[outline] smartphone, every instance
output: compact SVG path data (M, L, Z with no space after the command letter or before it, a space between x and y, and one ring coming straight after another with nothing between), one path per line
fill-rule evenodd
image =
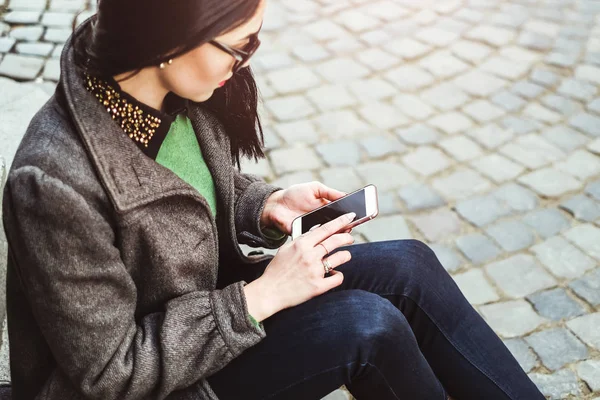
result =
M373 185L369 185L339 199L296 218L292 223L292 240L318 226L324 224L345 214L352 212L356 213L356 217L345 229L350 229L376 217L379 212L378 207L377 188Z

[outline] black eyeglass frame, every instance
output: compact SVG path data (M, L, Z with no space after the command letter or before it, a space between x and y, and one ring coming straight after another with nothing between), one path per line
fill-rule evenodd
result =
M259 32L260 34L260 28L259 31L249 36L249 43L245 46L244 50L235 49L225 44L219 42L215 40L211 40L208 42L232 56L236 61L233 67L232 73L237 73L241 68L247 64L251 57L255 54L259 47L261 43L258 37Z

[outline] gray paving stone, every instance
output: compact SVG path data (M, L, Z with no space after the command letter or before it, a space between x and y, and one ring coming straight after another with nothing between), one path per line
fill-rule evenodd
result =
M340 83L353 81L357 79L363 78L371 72L367 68L348 58L335 58L317 65L314 70L326 80L332 83Z
M541 136L534 134L530 134L521 136L512 142L506 144L500 148L500 152L504 155L521 164L532 169L538 168L562 159L565 155L561 150L544 140Z
M487 73L476 70L473 70L456 78L454 82L459 88L469 94L480 97L486 97L504 88L508 84L505 80L496 77Z
M314 120L317 125L318 129L331 139L346 137L352 137L372 132L373 128L359 118L353 111L347 110L342 110L338 111L333 111L319 114Z
M274 150L269 154L276 173L281 174L305 170L317 169L323 166L321 160L315 152L311 148L305 147L296 147L292 148L282 148Z
M359 164L361 159L360 152L360 147L354 142L346 140L317 145L315 149L322 159L330 166L353 166Z
M79 11L84 8L86 4L85 0L51 0L49 4L50 4L50 10L65 11ZM93 3L91 5L93 8Z
M0 64L0 76L3 75L11 78L23 80L32 80L38 75L44 63L43 59L37 57L8 54L4 58Z
M334 20L335 22L353 32L357 33L372 29L379 25L379 21L375 18L369 16L362 13L357 10L346 10L339 14Z
M454 14L454 18L455 17L468 22L478 22L482 20L484 16L484 14L478 11L468 8L461 8Z
M527 31L523 31L519 36L517 42L520 45L526 48L538 51L544 51L549 50L552 48L554 41L548 36L537 33Z
M493 329L497 333L506 338L512 338L521 336L533 331L546 320L538 316L532 308L530 304L523 300L514 300L510 301L496 303L479 307L481 313Z
M467 161L482 155L482 148L476 143L470 139L462 135L458 135L443 140L438 144L455 159L459 161Z
M529 372L538 365L538 361L536 356L523 339L508 339L503 342L517 360L525 372Z
M317 111L315 109L304 96L293 96L279 97L265 101L265 106L274 116L274 117L280 121L288 121L300 119L311 116Z
M285 188L295 184L310 182L316 179L312 172L304 170L299 172L292 173L280 176L276 179L270 182L273 185Z
M399 202L396 195L393 191L388 192L378 192L378 203L379 215L383 216L386 215L396 215L402 212ZM363 186L356 186L354 190L358 188Z
M63 12L53 12L49 11L44 13L42 17L41 24L45 26L54 27L70 27L73 23L75 16L73 13Z
M529 81L523 80L514 84L511 89L512 92L527 99L533 99L537 97L545 91L544 87Z
M574 227L564 233L565 237L580 248L587 254L600 261L600 229L590 224L585 223Z
M581 182L569 175L563 172L553 168L544 168L518 178L518 182L530 187L539 194L546 197L559 197L566 193L580 189L582 185Z
M518 212L529 211L535 209L538 203L538 198L532 191L514 183L507 183L496 190L491 194L497 199L501 201L511 209Z
M590 136L596 137L600 137L600 117L595 116L591 114L586 113L582 113L574 116L569 121L569 125L574 128L577 129Z
M371 78L369 79L362 79L350 82L348 86L351 92L361 101L365 102L365 104L373 100L380 100L395 95L397 92L393 85L382 79L378 78Z
M330 187L334 187L341 191L351 192L363 186L363 183L361 179L351 167L336 167L324 169L320 173L321 177L324 184Z
M287 94L295 92L302 91L318 86L322 81L308 68L303 66L294 67L276 70L267 74L267 78L274 89L281 94Z
M591 143L587 146L587 149L593 153L596 154L600 155L600 138L599 138L597 139L596 139Z
M370 136L360 141L360 143L367 153L370 158L379 158L391 155L395 155L403 153L408 149L398 139L386 136L380 135L378 136Z
M587 82L579 80L573 78L569 78L562 82L558 89L558 93L579 100L588 101L592 99L597 95L598 89L593 85Z
M477 64L488 57L492 50L491 48L483 44L477 42L462 40L453 44L450 48L453 54L462 59L469 62Z
M489 102L485 100L478 100L464 107L463 111L473 119L481 123L489 122L498 118L504 115L505 111L500 108L495 106Z
M351 399L348 393L347 392L340 389L339 389L320 399L323 400L349 400Z
M322 41L336 39L345 37L347 34L347 32L337 24L332 21L326 19L322 19L304 26L303 25L303 30L310 36L316 40Z
M561 203L560 207L572 214L576 219L588 222L593 222L599 218L600 218L600 205L599 203L584 195L580 194L566 200Z
M268 160L266 159L260 159L257 163L253 159L249 159L244 157L241 161L241 170L245 173L256 175L266 179L272 177L273 173Z
M456 244L460 251L474 264L481 264L494 259L501 254L501 250L487 237L479 233L472 234L461 236L456 239Z
M301 121L286 122L273 125L275 130L288 144L305 143L315 143L319 141L319 135L313 123L307 120L299 120Z
M527 73L529 69L529 65L530 64L507 59L503 57L492 57L478 67L485 71L505 79L514 80L524 77Z
M457 203L455 208L460 215L468 221L477 226L482 227L497 220L502 217L510 214L510 209L505 204L494 197L490 196L483 196L479 197L475 197L464 200Z
M415 38L420 41L427 44L437 47L446 47L459 38L459 34L449 31L441 29L437 27L428 27L423 29L422 29L416 33Z
M564 328L554 328L535 333L525 339L528 343L538 355L545 366L552 371L556 371L569 363L579 361L587 358L589 353L585 345L578 340L574 335Z
M570 227L569 220L559 211L555 209L540 209L529 213L523 217L523 221L535 230L542 238L548 238L553 236Z
M513 40L515 36L515 32L513 30L491 26L483 25L477 25L474 29L467 33L466 37L470 39L478 40L490 45L497 47L506 45Z
M403 38L401 39L393 40L388 43L386 50L406 60L411 60L422 56L432 50L432 47L410 38Z
M310 44L302 45L297 46L292 49L292 53L298 58L302 61L307 62L311 62L320 61L329 58L331 55L324 47L315 43Z
M585 308L567 294L565 290L561 288L556 288L550 290L536 293L528 297L528 300L533 303L534 307L540 315L546 318L557 321L563 319L567 319L585 314L586 312Z
M424 102L418 97L413 95L407 94L401 94L394 97L393 101L393 105L403 114L407 116L412 119L419 120L423 120L429 118L434 112L433 108Z
M421 145L433 143L437 142L439 140L440 134L434 129L423 124L412 124L406 128L400 128L395 131L398 136L405 142L409 144L417 145Z
M427 185L419 184L411 185L404 187L398 191L398 194L405 203L407 207L410 211L414 211L435 208L445 205L446 203L440 196Z
M279 51L281 52L271 52L262 54L262 53L257 54L256 59L253 59L254 66L262 71L272 71L292 67L294 63L293 59L286 53Z
M479 269L472 269L464 273L452 276L462 292L470 303L476 305L484 304L497 301L500 298L495 290L486 279L483 272Z
M362 164L357 166L356 170L359 175L364 181L375 185L379 190L383 192L404 186L415 182L415 178L413 174L405 168L396 163L385 161L377 161ZM394 179L389 179L390 175L394 177Z
M569 116L579 112L581 108L580 104L577 102L569 99L562 96L552 94L547 96L546 96L541 99L542 103L549 108L559 112L564 115Z
M560 76L548 70L537 68L532 71L530 78L534 82L547 87L551 87L555 85L559 80Z
M278 137L271 127L266 127L263 132L265 145L265 150L269 151L273 149L281 147L282 143L281 139Z
M338 109L353 106L359 103L357 99L344 87L337 85L323 85L316 88L309 90L306 94L309 99L316 105L319 110L326 111ZM274 89L278 90L276 85Z
M371 16L378 18L385 21L393 21L397 20L402 17L406 16L409 12L408 10L390 1L386 1L382 2L374 3L365 2L365 6L360 8L360 10Z
M596 84L600 84L600 67L589 65L579 65L575 70L575 77L582 80L591 82Z
M523 111L523 115L538 121L550 124L556 124L562 119L561 115L537 103L529 103Z
M384 130L391 129L406 125L410 123L408 119L397 111L394 107L382 102L372 102L371 104L363 106L359 110L360 115L373 126Z
M512 139L515 135L514 131L511 129L502 128L493 122L482 127L469 130L466 133L482 145L489 149L494 149L499 146Z
M580 277L587 271L591 270L595 266L595 262L588 256L568 242L560 236L555 236L548 239L544 242L532 247L531 251L535 253L539 260L556 276L563 278L571 279Z
M52 59L47 61L42 74L44 80L48 80L57 82L59 80L60 76L60 61L55 59Z
M451 111L446 113L437 115L428 121L430 125L450 135L462 132L472 127L473 123L463 113Z
M430 73L419 67L411 65L405 65L392 69L385 74L386 79L396 86L400 90L404 92L407 91L414 91L430 85L434 82L434 78Z
M552 374L532 373L529 376L540 390L542 394L552 400L560 400L568 398L569 395L578 396L583 395L577 377L573 371L567 369L563 369Z
M488 155L472 162L471 165L484 175L499 183L515 179L518 176L524 171L523 167L515 163L500 155L494 154Z
M600 113L600 98L596 98L596 99L588 103L587 108L591 111L593 111L597 113Z
M583 342L599 351L600 349L600 329L597 328L600 326L600 312L596 312L596 313L585 315L567 322L567 327L576 334Z
M600 391L600 360L589 360L577 364L576 368L577 372L581 379L583 379L591 389L591 390L595 392Z
M444 245L438 244L432 244L430 247L434 252L440 262L448 272L453 272L459 269L463 261L453 249Z
M520 298L531 294L539 290L550 288L557 284L556 280L541 267L532 256L521 254L517 254L505 260L492 263L486 266L486 271L491 278L495 281L500 289L510 297L515 298Z
M422 59L418 64L430 72L438 79L444 79L449 78L463 72L469 68L469 66L459 59L453 56L451 52L447 50L443 50L432 54Z
M45 57L49 56L53 49L55 45L48 43L20 43L16 45L16 50L19 54Z
M422 92L421 97L426 103L440 110L445 111L453 110L463 105L470 100L470 97L455 85L450 83L442 83Z
M0 53L8 53L13 47L16 42L17 41L13 38L5 37L0 37Z
M41 11L31 11L20 10L16 11L11 11L4 15L4 22L11 24L35 24L39 22L41 15Z
M457 215L453 212L448 210L443 209L432 212L432 213L410 217L410 219L417 228L424 236L428 241L433 242L439 241L456 234L461 231L461 222Z
M400 59L398 57L394 56L389 53L377 48L370 48L360 52L357 57L364 65L370 68L375 71L380 71L385 70L400 63Z
M376 242L390 240L394 240L409 239L413 238L412 234L405 220L402 216L397 215L395 216L388 216L376 218L368 223L361 225L352 231L362 234L369 242Z
M449 199L456 200L461 200L486 191L491 187L490 182L478 173L472 170L464 168L460 168L448 176L434 179L433 183L433 187L444 196Z
M564 68L572 67L578 62L579 54L575 52L559 51L553 51L545 58L545 62L549 64Z
M0 36L4 36L6 34L10 31L10 25L7 24L1 21L0 22ZM1 2L0 4L1 6Z
M65 43L72 33L72 29L68 28L48 28L44 36L44 40L49 42L56 43Z
M502 91L491 98L492 102L505 110L509 112L513 112L518 110L524 107L527 102L521 98L507 91Z
M486 229L487 234L496 240L505 251L512 252L527 248L532 245L535 239L534 236L526 225L519 221L503 221L491 226Z
M336 55L344 55L352 53L358 53L366 50L365 45L357 39L353 37L346 37L348 38L338 39L330 42L326 44L326 48Z
M600 201L600 180L598 180L587 185L585 189L585 193L586 193L597 200Z
M450 167L451 163L450 159L444 155L444 153L435 148L427 146L422 146L402 157L402 160L404 164L414 171L423 176L428 176L436 174Z
M9 35L13 38L19 41L25 41L34 42L39 40L43 34L44 28L40 26L24 26L20 27L17 27L12 30Z
M519 135L523 135L529 133L539 130L544 126L541 123L530 118L522 118L510 116L505 118L501 121L501 125L506 129L509 129L515 133Z

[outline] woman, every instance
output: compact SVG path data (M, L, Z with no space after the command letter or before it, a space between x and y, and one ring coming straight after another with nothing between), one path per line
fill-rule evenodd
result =
M234 166L242 155L261 157L261 128L258 122L256 85L247 64L260 43L258 37L266 4L260 0L100 0L97 16L81 25L64 49L61 64L62 79L55 95L33 119L16 156L5 191L3 208L9 246L8 281L8 322L10 341L13 399L318 399L344 384L359 399L504 399L543 398L499 339L471 307L428 247L418 241L395 241L345 247L354 241L345 229L353 216L343 216L285 245L294 217L344 194L315 182L282 190L239 172ZM244 257L237 244L281 248L274 258L260 256Z

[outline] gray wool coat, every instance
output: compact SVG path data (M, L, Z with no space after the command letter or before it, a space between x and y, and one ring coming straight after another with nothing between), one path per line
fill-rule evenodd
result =
M242 281L216 290L217 271L231 263L253 263L264 260L265 256L247 257L240 252L239 243L276 249L285 241L272 242L260 232L259 220L267 197L278 189L253 176L242 174L233 167L228 139L217 120L198 104L191 104L188 112L216 186L219 206L215 220L206 201L196 190L167 169L144 155L114 122L104 108L83 86L82 72L74 66L72 46L68 42L61 59L61 80L56 93L33 119L16 154L4 192L3 217L9 248L7 279L7 309L13 392L13 399L77 400L84 399L118 400L149 399L190 400L216 399L205 378L227 365L235 357L264 338L266 332L249 322ZM78 29L89 29L88 22Z

